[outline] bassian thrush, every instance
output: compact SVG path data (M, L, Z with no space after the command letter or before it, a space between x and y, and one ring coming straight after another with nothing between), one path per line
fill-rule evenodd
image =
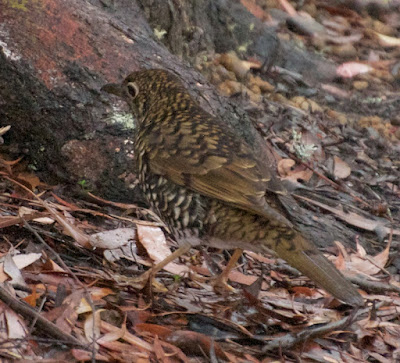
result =
M121 97L128 102L137 121L136 139L134 143L137 169L140 185L152 208L166 224L178 242L192 245L203 244L226 249L240 248L258 252L273 252L339 299L353 306L363 305L363 299L353 286L323 255L316 247L299 233L271 200L276 192L284 189L260 156L255 154L236 132L221 121L201 108L184 87L180 80L168 71L157 69L151 69L131 73L120 85L112 84L104 86L103 90Z

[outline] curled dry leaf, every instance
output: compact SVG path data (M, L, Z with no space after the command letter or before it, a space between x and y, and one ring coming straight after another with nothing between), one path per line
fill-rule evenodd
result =
M7 263L7 267L5 267L5 263L0 263L0 282L6 282L10 277L17 276L12 272L17 270L20 275L20 270L28 266L38 260L42 255L41 253L31 253L27 254L19 254L12 257L13 265L15 267L11 268L11 263Z
M5 257L3 264L3 267L4 271L11 279L10 283L13 284L18 284L22 286L27 286L19 268L18 268L10 254L8 253ZM24 291L24 297L28 296L27 295L26 291L25 293Z
M1 127L0 130L0 136L4 135L4 134L10 130L11 126L12 125L6 125L8 126Z
M384 47L400 47L400 38L397 38L389 36L376 32L374 33L376 34L379 44Z

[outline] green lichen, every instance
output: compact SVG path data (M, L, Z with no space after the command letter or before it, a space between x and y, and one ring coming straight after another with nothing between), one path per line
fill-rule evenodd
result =
M131 113L127 112L115 111L109 115L105 120L107 123L112 124L118 124L122 125L125 129L135 129L135 122L134 118Z
M310 158L318 148L316 145L312 144L307 145L303 143L302 137L302 133L295 130L292 131L293 141L293 149L295 153L301 160L306 161L310 159Z
M164 37L167 33L167 31L163 29L161 29L155 28L154 30L154 34L158 40L160 40L164 38Z
M17 10L27 11L29 10L27 6L31 5L36 6L43 7L43 0L2 0L3 4Z

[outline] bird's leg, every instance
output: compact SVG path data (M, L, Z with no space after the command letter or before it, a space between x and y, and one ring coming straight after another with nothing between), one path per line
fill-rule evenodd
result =
M168 264L177 258L178 258L190 250L191 246L191 244L187 242L183 244L176 250L170 255L158 263L158 264L154 266L149 270L147 272L151 271L151 274L154 275L161 270Z
M215 279L213 283L213 287L214 291L218 292L227 291L232 291L232 287L228 284L228 280L229 274L231 271L235 266L237 262L242 255L243 254L243 250L239 248L238 248L234 250L234 252L225 268L223 270L221 274Z
M124 278L124 283L128 284L138 289L142 289L146 286L149 281L153 282L153 279L156 273L163 269L165 266L177 258L181 256L190 250L192 244L186 242L170 255L148 270L137 277Z

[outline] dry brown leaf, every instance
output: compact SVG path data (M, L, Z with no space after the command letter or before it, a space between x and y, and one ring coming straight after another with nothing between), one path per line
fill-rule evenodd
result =
M137 225L137 230L138 238L140 242L146 250L148 254L151 258L156 264L162 261L169 256L171 252L166 242L165 236L160 227ZM165 270L174 274L179 275L189 271L187 267L183 265L179 265L175 263L171 262L163 268Z
M376 274L382 270L385 266L388 260L389 254L390 245L387 246L384 251L375 256L368 256L364 248L357 242L357 253L347 254L343 245L339 242L335 241L336 246L339 248L340 253L343 257L345 261L346 267L348 271L347 274L357 275L358 274L364 274L370 276ZM335 260L335 264L338 268L343 267L337 265Z
M268 14L259 6L253 1L251 0L240 0L241 3L248 11L249 12L256 17L261 20L264 20L268 18Z
M278 172L281 177L287 177L293 170L294 164L295 166L295 161L291 159L280 159L277 165Z
M50 259L47 259L43 266L43 269L49 272L51 271L55 272L59 272L64 273L66 272L62 267L57 264L57 263Z
M83 328L87 341L91 343L95 343L96 350L97 349L99 348L97 341L100 337L101 315L100 317L101 312L105 311L105 309L98 309L100 310L96 310L93 315L93 313L87 315L85 319Z
M22 359L26 357L20 355L24 350L28 348L28 339L29 331L24 321L21 317L5 304L0 300L0 325L3 329L0 329L0 340L2 343L2 354L6 356L12 357L15 359ZM16 340L18 340L18 344L16 344Z
M122 338L126 332L127 331L126 326L127 325L123 324L123 327L114 331L109 332L105 334L100 338L96 342L100 345L104 345L108 343L114 342Z
M55 320L55 324L61 329L69 334L70 334L75 325L76 321L78 320L78 316L77 309L81 300L82 300L83 292L82 290L76 290L65 298L62 305L46 312L46 316L51 320Z
M82 362L93 361L94 358L96 360L94 361L103 362L115 362L115 359L110 358L106 355L97 353L93 356L93 355L92 351L77 349L71 349L70 351L72 355L77 361Z
M232 282L240 283L241 285L245 285L249 286L253 284L257 279L259 277L252 275L246 275L236 270L231 270L229 274L229 280Z
M113 295L116 293L111 289L103 287L98 287L94 286L89 289L90 295L93 301L97 301L109 295Z
M5 269L5 262L0 263L0 282L4 282L12 278L17 278L18 273L20 276L20 270L28 266L38 260L43 255L40 253L31 253L27 254L19 254L12 257L13 264L13 268L9 262ZM9 256L9 254L6 255Z
M392 232L394 236L395 235L400 235L400 230L396 229L391 230L391 228L385 226L384 221L375 220L366 218L353 212L345 212L341 209L331 207L327 205L311 199L302 196L296 195L297 198L302 199L312 204L320 207L331 212L336 216L344 221L349 224L368 231L374 231L378 229L387 234Z
M334 156L334 166L333 173L336 179L344 179L348 177L351 173L351 169L350 167L347 163L337 156Z
M98 248L111 250L116 249L122 247L132 241L136 239L136 232L134 228L120 228L112 230L106 231L93 234L90 236L89 241L93 247Z
M292 182L295 184L300 182L301 183L306 183L310 180L313 175L313 171L303 166L299 166L299 167L295 169L290 173L289 173L287 177L281 179L283 180L287 180Z
M21 181L26 185L30 186L31 190L33 190L37 188L40 184L41 183L38 177L34 174L26 172L22 172L17 175L16 179L21 182Z
M121 339L135 346L148 351L153 352L154 350L151 344L150 344L136 336L123 329L124 333ZM113 325L104 321L101 321L101 331L107 333L120 331L122 329L117 327Z

